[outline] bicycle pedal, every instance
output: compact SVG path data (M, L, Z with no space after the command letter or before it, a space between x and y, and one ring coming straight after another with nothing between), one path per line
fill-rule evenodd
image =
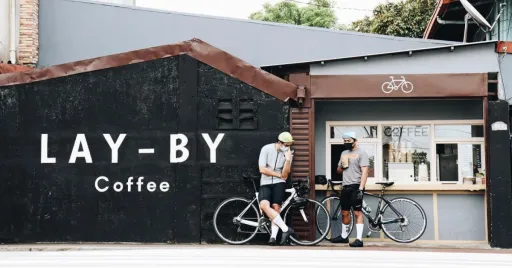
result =
M369 231L366 236L368 239L370 237L372 232L370 231Z

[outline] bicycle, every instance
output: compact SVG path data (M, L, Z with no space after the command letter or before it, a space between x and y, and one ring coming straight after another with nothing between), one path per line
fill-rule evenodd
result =
M402 88L400 89L405 93L409 93L413 91L413 85L411 82L407 81L406 80L404 76L400 76L403 78L395 81L394 76L390 76L391 80L391 82L386 82L382 84L382 91L387 94L388 94L395 90L398 90L398 88ZM400 82L400 84L396 85L395 82Z
M255 237L256 233L266 233L271 234L271 222L267 216L262 212L259 206L258 192L255 181L261 179L258 177L253 177L243 176L244 180L251 180L255 191L255 197L251 200L241 197L233 197L226 200L219 204L215 211L213 218L214 229L216 233L224 242L234 245L240 245L248 242ZM308 233L302 237L294 236L290 236L290 240L298 245L309 246L315 245L322 241L326 237L328 228L330 228L329 216L327 209L318 201L301 197L303 195L309 192L309 178L305 181L292 182L292 187L285 191L291 195L283 202L280 215L284 214L283 220L290 227L290 222L297 223L302 220L308 225L315 220L310 218L319 216L313 214L316 212L324 215L325 219L328 223L319 237L314 228L311 229L315 234L315 238L311 241L306 240ZM248 237L239 241L234 241L232 235L220 232L226 227L235 227L237 232L233 235L237 237L242 234L247 234ZM230 216L225 214L229 213L229 207L236 203L240 203L242 209L234 209L234 215ZM309 205L316 205L318 208L310 208ZM242 227L247 227L248 230L242 230Z
M382 186L381 192L378 196L364 191L364 196L371 196L379 199L375 217L370 216L371 208L363 201L363 206L362 213L368 220L368 225L369 231L366 237L370 236L372 232L379 232L382 230L387 237L396 242L401 243L410 243L415 241L423 235L427 226L427 221L426 214L422 207L415 201L411 199L403 197L394 198L389 200L384 197L385 188L392 186L395 182L376 182ZM334 207L329 217L331 221L326 225L330 225L329 233L326 239L330 241L332 238L337 236L332 235L332 227L336 224L340 225L336 230L341 230L341 204L339 195L331 195L322 200L322 205L328 208ZM406 238L398 238L394 234L403 232L405 227L409 227L414 228L411 226L418 224L411 221L411 217L403 212L396 209L396 207L402 208L410 204L410 209L405 209L404 211L416 212L420 217L419 230L412 237ZM347 231L349 236L353 230L355 219L353 209L349 211L350 223ZM341 185L343 182L334 182L328 179L328 184L334 192L334 186ZM396 223L396 228L389 227L389 225ZM318 228L318 231L325 230L322 228ZM317 221L317 227L321 224Z

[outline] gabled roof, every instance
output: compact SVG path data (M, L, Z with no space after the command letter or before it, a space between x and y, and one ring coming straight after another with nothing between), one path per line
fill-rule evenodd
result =
M212 46L198 39L191 40L169 45L160 46L79 61L38 69L21 72L17 72L0 75L0 86L14 85L39 81L115 67L174 56L182 54L186 54L210 66L279 99L285 101L296 96L296 85L293 84L253 66L234 56L226 52Z
M317 60L327 58L336 58L369 53L381 53L389 51L447 45L455 42L396 37L285 24L207 16L93 2L82 0L40 0L39 19L39 66L46 66L166 44L179 42L193 38L199 38L242 59L255 66L282 64L293 62Z

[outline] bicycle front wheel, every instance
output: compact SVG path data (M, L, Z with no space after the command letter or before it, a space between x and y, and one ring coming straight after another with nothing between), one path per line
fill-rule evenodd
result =
M317 244L323 240L327 236L330 225L329 214L327 210L320 202L308 198L307 201L302 204L291 204L286 210L284 216L285 221L288 226L293 225L292 227L295 231L297 236L290 236L291 241L299 245L308 246L312 246ZM321 231L317 231L318 227L314 228L311 224L315 224L317 220L325 223L320 227Z
M426 214L421 206L416 201L402 197L393 199L384 207L382 217L382 229L386 236L398 243L410 243L415 241L423 235L426 229L427 223Z
M222 202L217 208L213 217L213 223L216 234L225 242L234 245L239 245L244 244L251 240L255 236L259 229L259 223L260 215L255 205L250 201L244 198L234 197L235 198L230 198Z
M342 216L340 202L340 198L337 196L330 196L323 199L321 203L327 210L329 214L328 220L330 223L330 229L327 229L328 233L325 238L330 241L333 238L339 237L342 232ZM316 217L316 223L317 231L323 235L323 230L326 230L325 225L326 225L325 220L321 217ZM349 215L350 219L350 223L347 231L349 237L354 227L355 219L354 214L352 208ZM319 214L321 209L319 206L318 210Z

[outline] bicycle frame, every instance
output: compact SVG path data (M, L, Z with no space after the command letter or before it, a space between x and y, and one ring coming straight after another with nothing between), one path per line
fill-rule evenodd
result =
M405 79L402 75L402 79L396 79L392 78L391 83L392 83L394 88L392 89L397 90L398 90L399 87L407 81ZM400 82L397 86L395 82Z
M259 206L260 201L259 200L259 193L256 187L254 180L252 181L255 192L255 197L249 204L235 219L240 223L255 227L259 227L260 225L259 221L264 217L266 216L263 212ZM254 203L259 210L260 215L258 215L258 221L256 222L242 219L242 217L250 208ZM291 202L297 195L297 190L292 186L292 187L288 189L285 190L286 193L290 193L290 195L283 203L281 207L281 214L286 209ZM303 210L301 210L301 214L306 222L308 222ZM268 228L264 227L267 229L267 233L269 231ZM308 179L308 183L309 185L309 181Z
M377 209L375 212L375 218L374 218L368 213L363 209L362 208L362 212L372 225L377 226L384 224L399 222L402 220L400 218L403 216L396 210L384 196L384 192L385 192L384 188L382 188L381 193L378 195L366 192L362 193L367 196L371 196L379 199L379 203L378 204ZM398 216L398 218L393 220L386 221L382 221L382 217L383 209L386 205L390 207ZM335 211L341 210L341 201L337 206ZM335 191L332 183L329 179L329 184L332 190ZM383 204L383 200L384 202L386 204Z

